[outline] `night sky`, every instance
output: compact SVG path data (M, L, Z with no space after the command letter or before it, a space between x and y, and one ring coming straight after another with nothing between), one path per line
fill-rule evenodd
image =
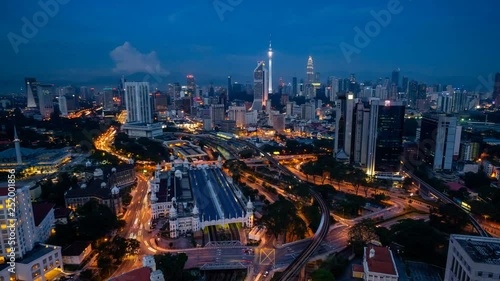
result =
M33 16L45 13L37 0L5 0L0 11L0 32L4 38L0 42L0 93L23 83L23 77L32 76L47 82L71 81L75 84L95 83L112 84L123 74L151 72L164 83L178 81L190 73L194 74L199 82L222 81L230 74L238 81L249 81L258 60L266 59L269 37L271 33L274 51L274 78L283 77L287 82L292 76L305 77L307 57L313 55L316 70L321 73L321 79L326 81L328 75L346 76L353 71L361 81L389 75L392 70L399 67L403 75L429 82L454 83L460 80L473 87L480 79L500 70L500 58L499 53L500 1L488 0L468 1L402 0L386 26L380 28L365 46L355 45L355 26L363 30L374 18L372 13L387 9L391 1L373 1L365 0L351 1L329 0L304 1L268 0L246 0L136 1L58 0L67 3L58 5L59 11L48 16L48 21L30 39L22 34L23 16L33 23ZM360 49L347 60L339 46L343 42ZM22 42L15 47L9 42L14 37ZM43 0L39 2L52 2L57 0ZM43 15L38 18L43 23Z

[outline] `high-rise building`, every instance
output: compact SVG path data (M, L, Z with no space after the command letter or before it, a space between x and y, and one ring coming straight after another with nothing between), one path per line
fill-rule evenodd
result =
M418 95L418 82L413 80L409 82L408 87L408 102L411 107L414 108L416 107Z
M15 195L10 197L8 187L0 187L0 202L7 204L3 208L0 208L0 213L2 216L2 229L7 230L1 232L0 235L1 254L5 260L9 260L7 257L12 244L8 241L15 241L15 255L17 259L21 259L25 254L33 249L37 240L36 234L36 230L33 213L30 194L29 187L25 186L26 187L19 187L14 191ZM13 212L12 208L6 207L12 204L16 206Z
M370 105L370 120L368 132L367 173L369 175L384 173L392 174L399 172L401 167L400 162L401 154L403 149L402 144L405 109L404 103L397 101L373 99Z
M133 122L144 123L152 123L152 104L150 92L150 87L149 82L125 82L125 96L127 115L127 123Z
M68 108L66 96L62 94L60 94L58 98L59 109L61 116L65 117L68 116Z
M391 83L392 84L396 85L396 87L399 87L399 83L400 79L399 80L400 74L400 70L399 68L397 69L392 72L392 76Z
M37 87L39 83L36 80L36 78L25 78L25 83L27 99L27 107L30 108L35 109L38 107L39 101L38 103L38 98Z
M465 142L460 144L460 160L463 161L476 161L480 155L480 144L477 142Z
M409 85L409 81L408 77L404 76L403 76L402 80L401 91L407 94L408 94Z
M228 90L227 89L228 96L230 99L233 94L233 87L232 80L231 76L228 76L227 86Z
M246 122L245 117L246 119L246 113L247 111L245 106L230 106L228 110L228 116L229 120L232 120L236 122L236 127L241 128L245 126Z
M292 96L294 97L298 96L298 84L297 77L293 77L292 80Z
M368 146L370 118L370 108L368 102L364 102L358 101L355 106L354 127L353 133L354 135L353 150L353 154L352 161L357 165L361 167L366 167L367 162L368 150Z
M190 97L195 97L197 93L196 91L196 87L195 78L192 74L186 76L187 80L187 85L186 83L187 89L187 95Z
M115 100L114 102L116 88L104 88L103 91L102 96L103 110L108 111L110 111L115 109Z
M312 56L309 56L307 66L306 72L307 76L307 84L312 84L314 81L314 71L313 60Z
M355 100L353 92L350 92L345 95L340 96L336 103L336 122L335 131L334 154L336 159L344 161L349 161L351 157L352 134L353 124L353 117Z
M46 85L38 84L37 86L37 90L39 105L39 110L41 115L43 119L47 119L51 117L50 116L54 111L53 96L54 98L55 93L54 89L54 85Z
M273 94L273 84L272 67L272 62L273 52L271 42L270 40L269 45L268 55L269 63L269 71L268 84L269 84L268 88L268 92L269 94Z
M451 281L472 280L477 281L496 280L500 279L500 239L496 238L472 236L452 234L449 240L449 245L444 280Z
M93 97L90 96L90 93L88 87L84 86L81 86L80 89L80 91L79 95L81 99L86 100L91 100Z
M452 162L455 155L456 147L456 142L460 143L461 127L457 125L457 117L450 116L443 114L429 113L431 114L424 114L421 122L420 143L419 145L423 160L433 167L434 170L452 170Z
M268 89L266 81L266 74L267 70L266 70L264 61L260 61L254 71L254 86L253 90L254 94L254 100L252 105L252 109L260 111L266 103L267 99Z
M225 115L224 104L214 104L210 106L211 112L211 116L212 122L216 125L220 123L221 121L225 120Z

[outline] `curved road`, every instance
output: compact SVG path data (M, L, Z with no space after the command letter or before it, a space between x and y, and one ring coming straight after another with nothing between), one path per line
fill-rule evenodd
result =
M311 242L289 266L285 269L283 275L277 280L284 281L288 281L293 279L298 273L315 251L320 247L321 243L328 233L329 229L329 211L328 207L319 194L309 188L310 193L318 203L322 213L321 222ZM263 156L266 157L269 162L273 164L284 173L292 177L296 176L287 168L281 165L278 161L268 154L260 150L257 146L250 142L246 141L241 141L258 152ZM305 184L310 185L307 183L303 183Z

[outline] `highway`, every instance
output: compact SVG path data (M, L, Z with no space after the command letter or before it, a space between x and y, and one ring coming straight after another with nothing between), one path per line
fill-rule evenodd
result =
M480 236L486 237L490 237L490 234L486 231L483 228L472 215L472 214L463 210L461 206L451 199L448 196L437 190L433 187L429 185L411 172L404 168L404 172L415 181L419 183L420 183L420 185L425 187L433 194L444 202L452 204L456 206L461 210L466 213L469 218L470 221L474 228L476 229Z
M312 241L293 261L283 272L282 276L277 280L288 281L294 279L301 269L306 263L313 253L317 250L321 243L328 233L329 229L329 209L326 203L318 193L309 188L309 191L319 205L322 213L320 224L316 232L313 237ZM248 141L241 141L258 152L263 156L271 163L273 164L284 173L292 177L296 177L293 173L285 167L281 165L278 161L268 154L259 149L256 145Z

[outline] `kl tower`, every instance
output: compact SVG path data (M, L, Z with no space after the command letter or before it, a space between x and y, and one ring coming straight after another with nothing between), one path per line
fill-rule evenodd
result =
M270 40L268 53L269 65L269 83L268 92L269 94L273 94L272 77L272 59L273 53L272 49L271 40ZM267 101L267 98L266 99Z

